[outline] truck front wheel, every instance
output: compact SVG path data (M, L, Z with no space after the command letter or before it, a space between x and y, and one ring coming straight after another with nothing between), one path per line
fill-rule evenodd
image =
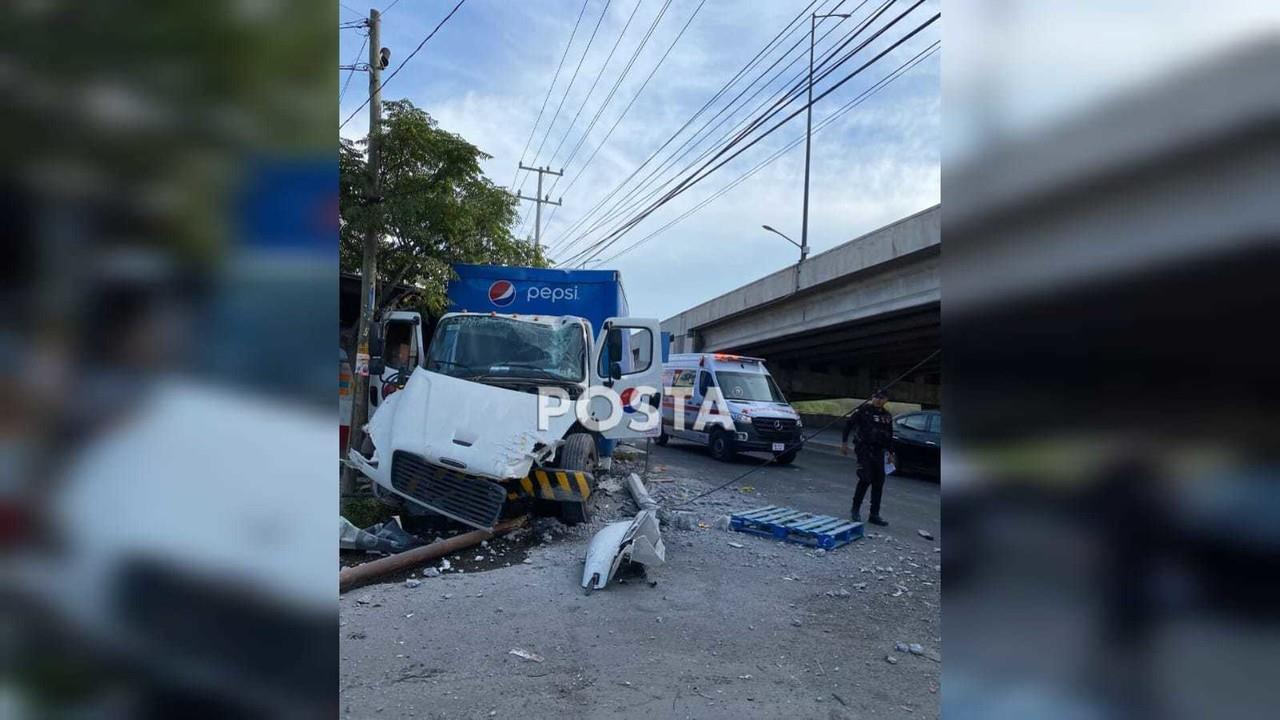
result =
M559 468L569 471L580 471L595 474L598 458L595 439L590 433L569 433L561 447ZM560 502L560 517L566 524L575 524L589 521L589 514L585 501L572 502Z

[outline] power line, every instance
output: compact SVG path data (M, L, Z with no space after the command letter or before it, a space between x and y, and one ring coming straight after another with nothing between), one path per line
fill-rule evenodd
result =
M711 154L719 145L732 137L745 135L774 114L767 113L749 121L740 121L728 132L701 152L690 164L665 180L653 180L658 174L692 152L702 141L696 139L696 135L706 130L713 117L692 137L683 144L684 151L670 157L647 175L628 197L621 198L603 215L578 236L570 246L575 244L610 222L641 206L667 188L685 171ZM887 0L875 12L852 28L841 43L823 53L815 69L822 69L845 47L882 14L895 0ZM781 91L763 101L752 110L748 117L764 108L772 102L775 111L798 97L801 90L806 87L807 71L802 70L789 81L795 84L788 90ZM803 57L802 53L794 58L746 100L750 102ZM815 78L816 83L847 60L852 53ZM709 128L712 132L737 114L736 110ZM825 39L836 29L833 25L820 39ZM800 46L801 38L787 53ZM854 14L866 4L865 0L853 12ZM762 76L784 58L779 58Z
M339 103L340 105L350 84L360 58L363 54L369 39L366 34L353 62L350 70L345 81L339 97Z
M569 123L564 134L554 150L547 165L553 165L560 150L571 133L574 126L582 114L600 80L603 76L623 39L641 5L644 0L637 0L618 37L605 59L573 118Z
M746 135L741 135L729 143L699 168L691 173L676 187L635 216L616 228L595 244L562 264L579 260L589 260L605 250L638 224L659 208L713 173L770 135L810 106L838 89L850 80L940 18L941 14L937 13L821 93L728 156L723 157L737 145L745 140ZM895 24L925 1L920 1L896 18L861 45L856 52ZM769 116L777 115L781 108L770 111ZM835 68L852 56L847 55Z
M538 147L533 158L535 164L559 116L561 110L573 86L601 25L606 15L612 0L606 0L604 6L578 62L562 97ZM523 191L523 184L519 189Z
M662 58L658 58L658 64L655 64L652 70L649 70L649 76L644 78L644 82L640 84L640 90L637 90L635 95L631 97L631 101L626 103L627 105L613 122L613 126L609 127L609 132L605 133L603 138L588 157L568 184L568 187L564 188L564 192L571 191L579 179L588 167L590 167L591 162L600 151L604 145L618 128L618 124L622 123L622 118L625 118L632 105L635 105L640 96L649 85L650 80L667 59L667 55L671 55L671 51L676 47L677 42L680 42L680 38L685 35L686 30L698 15L699 10L703 9L703 5L707 4L707 0L702 0L685 21L684 27L680 27L680 32L676 33L676 39L671 41L671 45L667 45L667 52L662 54ZM552 210L552 217L548 218L547 222L548 226L556 218L556 214L559 208ZM663 6L663 12L666 12L666 6Z
M401 0L393 0L390 5L389 5L384 9L380 13L384 15L397 5Z
M401 63L397 69L389 75L387 79L381 82L377 88L379 92L393 79L457 11L467 0L460 0L453 8ZM372 94L339 125L340 130L362 109L368 105L372 98Z
M364 14L357 11L347 5L343 3L339 3L340 7L363 18Z
M524 147L521 154L519 164L523 164L530 144L536 132L547 103L552 93L581 21L590 0L584 0L584 2L563 53L545 97L540 108L537 118ZM514 189L519 176L520 170L518 166L510 186Z
M592 233L625 214L641 206L671 184L681 171L664 181L656 178L695 149L718 128L735 116L739 110L735 106L742 97L768 75L781 62L797 49L803 41L802 36L748 84L677 147L670 155L651 170L627 193L618 196L606 210L605 204L625 186L625 181L606 196L572 226L561 239L559 250L564 251L586 240ZM743 102L744 106L766 89L804 56L801 52ZM694 163L704 158L734 132L730 131L701 153ZM748 114L755 113L772 101L786 94L782 93L764 101ZM819 66L825 65L836 50L825 53ZM850 30L849 37L855 37L865 25ZM846 0L842 0L826 10L837 10ZM823 34L823 40L836 29L838 23ZM587 224L595 214L603 210L603 215ZM573 237L574 229L586 227ZM866 4L864 0L854 12ZM795 31L786 32L787 38ZM895 0L886 0L887 5ZM642 166L652 160L653 155Z
M801 90L807 87L806 80L798 80L794 86L780 97L769 110L753 119L731 139L722 146L713 146L674 176L663 183L654 191L627 206L625 210L613 210L589 229L588 233L604 224L611 217L616 217L622 212L629 212L642 205L659 192L668 187L679 177L705 158L718 147L722 147L716 158L736 145L757 128L779 113L803 94ZM922 4L923 0L917 2L814 78L815 84L831 74L864 48ZM890 0L851 32L848 38L829 53L819 67L825 66L835 54L845 47L886 10L893 0ZM596 244L581 252L590 253L602 243L612 244L609 239L615 236L611 233ZM625 222L614 229L614 233L624 226L629 227ZM659 200L658 205L663 204L666 200ZM675 194L683 191L678 187ZM751 143L758 142L763 135Z
M813 99L812 103L807 103L735 152L712 166L718 158L732 148L732 143L687 178L682 183L644 211L619 227L582 255L583 262L591 259L611 246L627 232L663 205L713 173L774 132L802 112L808 107L832 92L941 17L939 13L924 23Z
M554 164L556 157L571 133L573 128L589 101L598 83L603 76L643 1L637 0L636 4L627 19L618 37L601 66L600 70L561 139L554 150L548 165ZM672 0L667 0L615 83L595 114L591 122L568 159L561 163L562 168L569 163L603 111L634 63L636 57L643 48L657 23ZM563 175L557 175L548 191L554 190ZM552 212L552 218L561 205L556 204ZM522 218L521 227L526 222Z
M567 244L562 243L561 251L568 249L583 241L599 228L626 213L637 208L666 188L678 176L678 172L664 182L654 178L688 155L716 130L737 114L737 108L723 116L725 110L730 110L743 95L763 79L775 67L805 40L801 37L775 61L738 94L711 117L675 150L637 183L630 193L622 196L602 215L571 240L567 237L562 238ZM767 88L789 68L803 57L803 53L796 56L745 100L744 105L752 100ZM699 155L695 162L703 159L718 146L713 143ZM732 130L715 142L722 142L732 135L741 126L741 122ZM763 108L771 99L767 99L753 109L749 115ZM822 40L835 31L836 26L832 26L827 32L823 33ZM835 51L823 55L823 65ZM846 0L842 0L837 5L827 10L837 10ZM854 11L856 13L868 0L864 0ZM856 35L860 30L856 27L849 35ZM574 227L582 227L582 223L576 223ZM776 100L779 95L773 95L772 100ZM887 0L890 4L894 0ZM716 123L716 118L720 118ZM703 136L704 131L707 135Z
M671 221L620 251L601 261L607 263L613 261L657 236L700 210L750 178L761 170L800 145L804 140L804 135L801 135L730 183ZM817 124L812 133L817 134L869 98L938 51L941 42L935 42L827 117Z
M611 4L611 0L606 0L605 4L589 38L582 55L578 62L562 97L538 147L533 158L535 162L540 155L545 144L559 116L561 110L574 84L582 66ZM529 211L526 210L525 214L522 216L517 230L523 228L527 222ZM524 183L528 178L527 173L524 181L521 181L516 194L523 193Z
M671 4L672 0L666 1L652 22L646 33L632 55L627 64L623 69L610 91L595 114L570 154L563 164L568 166L576 156L617 91L651 38L654 32ZM626 113L647 84L647 77L637 94L619 116L613 127L619 122ZM566 192L571 189L576 179L595 156L594 151L591 156L575 176L575 180L570 182ZM549 227L560 207L556 206L548 220L547 224ZM696 16L697 12L706 1L702 0L689 20ZM552 183L551 190L555 189L560 179L559 177ZM677 42L683 33L683 28L676 38ZM659 61L658 66L665 59L665 55ZM608 134L601 143L608 140ZM687 21L685 27L689 26ZM649 77L653 77L651 72ZM656 71L657 65L653 70Z
M624 187L642 170L722 96L746 73L750 71L782 38L791 34L798 22L810 12L818 0L813 0L788 23L750 60L732 77L697 111L659 147L588 212L583 217L588 217L601 207ZM570 227L565 233L570 232L580 224L581 220Z

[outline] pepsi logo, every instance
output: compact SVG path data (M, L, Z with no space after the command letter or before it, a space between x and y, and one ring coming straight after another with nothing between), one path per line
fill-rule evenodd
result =
M488 293L489 300L495 307L505 307L509 305L514 301L516 293L515 287L512 282L505 280L497 280L491 284Z
M632 413L637 412L632 402L636 399L637 393L635 387L629 387L624 389L620 396L620 400L622 404L622 408L625 413Z

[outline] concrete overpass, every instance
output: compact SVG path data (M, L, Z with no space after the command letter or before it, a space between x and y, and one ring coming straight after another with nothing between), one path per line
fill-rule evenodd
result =
M807 259L803 264L783 269L662 321L662 329L672 334L671 352L731 352L763 357L789 399L863 398L940 347L940 206L934 206ZM894 387L893 399L936 407L940 404L940 355Z

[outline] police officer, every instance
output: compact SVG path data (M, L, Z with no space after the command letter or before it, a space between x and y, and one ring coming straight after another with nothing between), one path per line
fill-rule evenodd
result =
M883 407L889 398L885 390L877 390L873 395L870 403L859 406L848 418L843 432L841 451L843 455L848 455L848 442L851 431L854 437L858 481L852 503L851 516L854 521L861 521L860 510L868 486L871 490L869 523L885 527L888 523L879 515L883 488L885 480L884 463L884 452L890 449L892 438L892 415ZM891 451L890 458L896 465L896 460Z

